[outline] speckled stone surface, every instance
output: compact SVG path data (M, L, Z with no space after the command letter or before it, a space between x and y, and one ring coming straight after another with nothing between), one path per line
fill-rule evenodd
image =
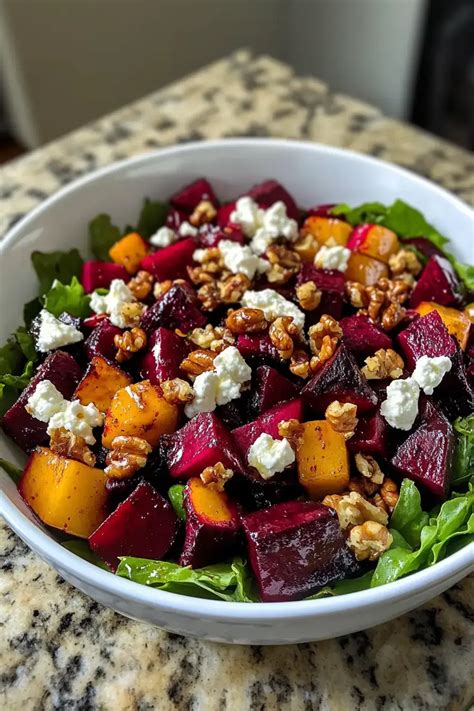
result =
M16 709L130 709L259 710L314 709L344 711L355 709L464 711L472 707L474 696L474 581L471 577L413 613L368 631L325 642L273 648L224 646L170 635L152 627L127 620L93 602L64 582L4 525L0 527L0 707L10 711ZM74 178L105 164L171 143L220 137L249 135L300 138L351 148L394 161L436 181L474 204L474 156L432 136L383 116L378 110L358 101L334 94L316 79L296 77L288 67L271 59L240 52L185 79L4 167L0 174L0 192L5 208L0 216L2 232L43 199Z

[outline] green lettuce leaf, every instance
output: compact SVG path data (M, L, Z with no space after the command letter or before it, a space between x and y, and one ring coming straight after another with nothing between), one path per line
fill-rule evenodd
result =
M453 462L452 484L455 486L470 480L474 475L474 414L464 418L457 418L453 424L456 440Z
M32 263L38 277L40 285L40 293L43 294L49 290L55 280L59 281L66 284L70 283L73 277L80 277L83 263L83 261L77 249L73 249L69 251L56 251L47 253L34 251L31 256Z
M404 479L401 485L400 490L399 498L391 517L390 526L403 536L406 542L413 548L419 546L422 528L428 523L428 514L424 512L421 507L421 496L415 484L410 480Z
M39 314L43 307L41 297L36 297L36 298L26 303L23 308L23 317L26 328L30 328L31 324L35 317Z
M100 214L89 223L89 242L91 251L97 259L104 261L110 261L109 252L110 248L120 239L121 233L118 227L112 224L110 215L105 214Z
M160 227L164 225L169 208L168 204L157 201L152 201L147 198L145 198L136 230L141 236L147 239L153 235Z
M0 466L15 483L18 484L20 480L23 470L10 462L0 457Z
M76 317L85 318L91 314L90 303L90 296L85 294L83 286L76 277L73 277L70 284L64 284L57 280L53 284L51 288L44 296L44 307L57 318L64 312Z
M186 520L186 512L184 508L183 501L184 485L177 484L170 487L168 491L168 496L171 503L177 515L180 520Z
M0 376L0 383L4 385L22 390L26 387L31 379L33 372L33 364L30 360L26 364L22 373L18 375L16 375L9 373Z
M0 376L10 373L18 373L22 366L24 361L24 357L20 345L14 337L10 337L4 346L0 348Z
M24 357L27 361L36 362L39 356L37 352L36 353L34 338L25 327L20 327L16 330L14 335Z

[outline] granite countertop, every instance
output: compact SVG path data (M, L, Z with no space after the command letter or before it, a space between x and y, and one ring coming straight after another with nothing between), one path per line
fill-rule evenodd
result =
M67 584L32 552L4 525L0 525L0 707L12 709L201 709L207 711L230 709L410 710L415 709L466 711L474 699L473 663L474 637L474 577L469 578L416 611L374 629L324 642L281 647L232 647L179 637L122 617L102 607ZM5 166L0 173L0 194L6 203L5 229L65 183L100 166L171 143L231 136L269 136L307 139L350 148L390 160L426 176L474 204L474 156L422 131L384 116L379 110L362 102L333 93L317 79L297 77L289 67L267 57L254 57L244 50Z

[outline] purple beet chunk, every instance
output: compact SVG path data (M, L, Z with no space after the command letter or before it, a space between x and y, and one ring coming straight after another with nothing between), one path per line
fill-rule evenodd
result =
M183 211L171 208L168 213L165 221L165 225L174 231L179 233L179 229L182 223L188 221L189 215Z
M50 380L66 399L70 399L82 377L82 370L70 354L57 350L50 354L39 368L29 384L17 400L4 415L2 422L2 426L6 434L10 436L24 451L29 452L38 446L47 442L48 438L46 433L47 427L46 423L41 422L26 412L25 405L39 383L44 380Z
M262 433L266 433L277 439L281 439L278 433L278 424L283 421L293 419L302 420L303 410L303 405L301 399L295 399L290 401L277 404L255 420L232 431L232 435L238 446L243 457L246 458L249 448Z
M86 293L90 293L99 288L109 288L113 279L120 279L126 282L129 280L129 275L123 266L111 262L93 261L85 261L82 268L81 282Z
M90 359L97 355L102 356L109 360L114 361L116 355L118 350L114 343L115 336L122 334L122 330L111 323L109 319L102 319L99 323L92 331L84 344L87 357Z
M319 503L290 501L248 515L243 518L243 525L247 540L249 560L258 585L262 602L274 602L296 600L306 597L325 585L353 574L358 568L358 564L346 544L346 539L340 527L335 511Z
M374 408L377 404L378 400L375 392L368 384L358 367L354 357L343 343L342 343L330 360L326 362L319 372L302 389L301 394L307 405L314 411L318 413L324 413L329 404L335 400L356 404L359 413L364 413Z
M206 467L214 465L218 462L222 462L226 468L232 469L236 473L244 473L244 467L238 449L229 432L214 413L201 413L193 418L183 427L172 434L162 435L160 443L161 451L167 463L170 475L175 478L183 479L198 476Z
M236 346L244 359L251 358L257 358L279 362L281 361L278 351L272 343L268 335L248 334L238 336Z
M332 209L335 207L336 203L330 203L328 204L323 204L314 206L310 208L306 211L306 217L315 216L327 218L333 217L332 213ZM343 219L342 216L338 216L339 219Z
M416 308L421 302L428 301L432 301L441 305L450 306L460 305L463 299L462 290L454 270L448 260L443 257L436 255L430 258L423 271L411 296L410 303L411 308Z
M453 420L460 416L466 416L470 414L474 411L474 390L468 377L467 370L464 365L461 351L457 346L455 355L451 358L452 362L452 368L444 377L441 383L434 391L434 396L448 418Z
M321 301L319 307L307 315L308 326L317 322L322 314L328 314L339 320L341 316L343 308L345 287L344 284L344 276L342 272L335 270L331 270L317 269L312 263L304 262L297 277L297 285L310 281L313 281L322 294Z
M379 455L385 458L387 451L387 425L385 420L377 410L374 414L360 418L354 435L347 442L348 449L354 453L360 452Z
M120 556L131 556L157 560L163 559L170 549L178 532L178 521L176 513L170 503L147 482L142 482L135 489L96 530L89 538L89 544L92 550L114 570L118 565Z
M356 357L364 358L371 355L380 349L387 349L393 346L391 338L374 324L372 324L367 316L361 316L354 315L343 318L340 322L340 325L343 331L343 341L349 350L356 355Z
M453 430L448 420L439 410L431 406L427 410L427 416L420 425L399 447L391 462L393 466L400 474L409 478L422 485L437 497L444 498L448 491L455 440Z
M167 292L162 296L146 311L141 320L140 326L147 334L151 334L155 330L161 326L171 329L180 329L184 334L197 327L203 327L206 323L206 319L199 308L199 303L192 289L180 284L176 284Z
M191 213L201 201L210 201L215 207L219 204L213 189L210 184L205 178L201 178L187 185L169 199L172 206L187 213Z
M429 258L433 256L438 256L443 257L443 253L428 239L424 237L414 237L412 238L403 238L402 245L411 245L414 247L426 257Z
M274 368L264 365L257 368L255 372L255 385L253 391L251 402L252 409L258 414L262 413L278 403L295 397L297 393L297 386Z
M252 198L261 207L265 209L271 207L275 202L282 201L285 205L287 210L287 214L291 219L299 220L299 210L293 198L281 184L274 180L267 180L251 188L246 194Z
M149 341L148 350L141 359L139 368L140 376L144 379L148 379L155 385L160 384L162 381L180 377L180 364L186 357L189 351L186 340L168 329L160 326L152 335Z
M169 279L187 278L187 266L191 265L193 261L193 254L196 248L195 240L190 236L189 238L181 239L174 243L149 254L143 258L140 265L143 270L150 272L157 281L161 281Z
M451 357L455 355L456 351L456 344L453 338L449 334L447 329L437 311L434 310L428 314L417 319L398 335L397 340L405 360L407 366L410 370L414 369L416 362L421 356L426 355L430 357L445 356Z

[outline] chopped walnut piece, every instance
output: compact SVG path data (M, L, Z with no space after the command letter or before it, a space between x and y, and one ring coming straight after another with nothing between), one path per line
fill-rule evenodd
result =
M217 462L215 465L207 467L201 472L200 477L203 483L207 486L214 488L218 491L223 491L226 483L229 479L233 477L234 473L231 469L226 469L222 462Z
M384 525L388 523L388 517L386 512L376 507L356 491L351 491L350 493L342 495L339 500L335 501L335 505L331 504L337 512L341 528L345 529L355 525L359 525L368 520L375 521ZM328 505L325 498L322 503Z
M137 471L145 466L148 454L152 451L150 444L142 438L129 436L117 436L112 441L111 446L111 450L107 455L105 472L108 477L115 478L129 478Z
M270 340L277 350L281 358L286 360L290 358L294 350L294 340L299 339L300 335L300 331L293 321L293 317L286 316L276 318L270 325L269 332Z
M197 296L201 303L204 310L209 311L215 310L221 304L219 287L216 281L212 281L209 283L205 284L198 289Z
M352 281L347 281L345 284L345 288L346 294L352 306L356 308L366 308L369 304L369 295L364 285L358 282Z
M310 368L312 372L316 372L322 365L325 362L331 358L335 351L338 343L342 336L342 330L337 321L331 316L324 314L318 323L310 327L308 331L309 343L313 356L310 361Z
M256 308L243 308L229 312L226 321L226 325L232 334L244 334L255 333L263 331L268 327L268 323L265 318L263 310Z
M366 454L358 453L355 456L355 461L356 467L360 474L370 480L375 484L380 485L384 480L384 475L378 463L372 456Z
M413 250L401 249L389 258L389 266L393 275L397 276L406 273L410 274L414 276L418 275L422 269L422 265Z
M198 349L191 352L181 363L180 368L189 375L196 376L204 372L213 370L214 365L213 364L214 359L218 354L207 349Z
M378 559L382 553L389 549L392 543L393 538L386 526L373 520L369 520L360 525L357 525L351 529L347 543L359 561L366 560L374 561Z
M348 486L349 491L354 491L358 493L365 498L374 496L373 495L377 492L381 485L374 483L369 479L360 475L360 477L351 477Z
M173 280L165 280L161 282L156 282L153 289L153 294L156 300L158 299L166 293L172 288L173 284Z
M235 343L235 339L230 330L221 326L215 327L208 323L205 328L196 328L190 333L188 337L193 343L201 348L213 350L218 352L228 345L232 345Z
M289 420L281 421L278 425L278 435L288 440L292 448L296 450L304 434L304 426L296 419L293 418Z
M270 269L266 274L269 282L277 284L285 284L299 271L301 263L301 258L295 251L291 250L284 246L280 245L272 245L267 250L266 255L271 265Z
M404 360L394 350L390 349L378 349L373 356L369 356L365 360L366 365L361 370L362 374L369 380L374 379L388 379L386 378L397 379L402 375L404 367Z
M354 434L358 422L357 413L357 405L350 403L341 403L337 400L335 400L326 408L325 415L326 420L329 422L333 430L342 434L346 440L351 438Z
M129 331L125 331L121 334L116 334L114 337L114 344L118 349L115 359L118 363L122 363L128 360L136 353L145 347L147 342L147 337L145 332L141 328L135 327Z
M308 354L304 350L300 349L294 350L290 360L289 370L295 375L300 378L305 379L309 377L310 371L310 359Z
M251 285L251 281L244 273L236 273L238 274L233 274L218 282L220 301L224 304L232 304L240 301L247 290Z
M314 311L320 304L322 296L322 292L319 290L314 282L308 281L296 287L296 294L299 304L304 311Z
M406 309L402 306L398 302L394 301L384 310L381 320L381 325L384 330L391 330L394 328L402 321L406 314Z
M140 301L144 299L151 293L154 280L152 274L144 270L141 270L126 284L136 299Z
M196 227L210 222L215 218L217 214L217 210L211 202L207 200L202 200L196 207L190 217L189 222Z
M132 302L128 303L124 303L120 308L120 311L124 321L126 328L132 328L138 326L141 317L146 308L146 306L140 302Z
M293 244L293 248L296 253L304 260L308 260L308 256L311 255L308 261L311 261L318 250L320 246L316 238L310 232L300 235L297 240Z
M50 449L57 454L83 463L90 467L94 467L96 462L96 458L83 437L76 435L70 431L63 428L52 429L50 440Z
M164 399L171 404L184 404L192 401L195 395L192 387L188 382L180 378L174 378L174 379L163 381L160 384Z
M398 486L393 480L389 478L385 478L380 489L379 493L381 498L391 514L396 505L398 501L399 495Z

